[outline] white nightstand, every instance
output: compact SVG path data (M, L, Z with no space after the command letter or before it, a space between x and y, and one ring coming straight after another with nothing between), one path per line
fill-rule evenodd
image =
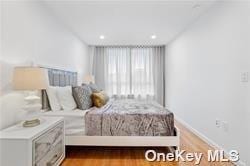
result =
M41 124L37 126L28 128L24 128L21 123L16 125L0 131L0 165L3 166L57 166L62 162L65 157L65 148L64 122L63 118L59 117L40 117Z

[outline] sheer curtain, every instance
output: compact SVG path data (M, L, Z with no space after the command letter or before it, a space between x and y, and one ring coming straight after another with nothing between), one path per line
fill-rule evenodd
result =
M105 89L109 95L114 96L114 95L120 97L126 97L131 94L130 77L131 70L130 63L131 60L130 55L130 49L128 48L106 48L106 52L107 54L105 57L105 67L104 71L105 79Z
M96 84L106 90L109 95L118 98L129 98L150 99L154 99L164 106L165 95L164 97L165 85L165 46L138 46L124 47L126 46L118 47L103 47L97 46L95 48L93 62L93 76L95 74Z
M146 48L141 47L137 48L132 48L131 51L131 71L132 69L131 75L132 81L131 79L132 85L132 94L136 96L134 97L141 98L154 98L155 94L154 85L153 66L152 62L153 60L152 48Z

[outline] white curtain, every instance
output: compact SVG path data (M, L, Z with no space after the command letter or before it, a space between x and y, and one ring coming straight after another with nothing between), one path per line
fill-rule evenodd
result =
M112 96L125 97L131 94L130 77L131 70L130 61L131 61L130 56L130 50L131 49L123 47L125 48L106 48L106 52L107 54L105 57L105 70L104 68L105 76L105 88L108 94Z
M132 81L132 94L139 98L154 98L155 94L154 85L153 66L153 58L152 49L154 48L148 48L138 47L140 48L135 48L131 49L131 67L132 73L131 71Z
M135 47L136 46L126 47L101 47L99 46L95 48L93 68L93 76L95 74L96 84L106 90L109 95L118 98L129 98L150 99L154 99L163 105L165 99L164 95L165 75L165 46L144 46L146 47L141 46Z
M93 64L92 67L93 65L92 71L92 75L94 75L95 79L95 84L96 82L97 86L101 88L101 89L105 89L105 75L104 71L105 67L104 58L106 54L106 48L102 47L95 47L94 50Z

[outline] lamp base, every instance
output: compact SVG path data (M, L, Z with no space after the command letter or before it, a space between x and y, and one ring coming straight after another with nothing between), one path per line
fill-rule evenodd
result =
M31 120L27 120L23 123L23 127L34 127L38 125L40 125L40 120L38 119L33 119Z

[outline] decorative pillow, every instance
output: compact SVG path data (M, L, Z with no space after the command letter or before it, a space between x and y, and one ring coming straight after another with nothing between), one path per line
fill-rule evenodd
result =
M49 86L46 90L48 97L49 102L51 110L53 111L57 111L61 110L61 106L59 102L59 100L57 94L57 89L58 87Z
M100 91L102 92L92 93L91 97L94 105L95 106L99 108L103 106L108 102L109 98L105 92L104 91Z
M57 93L59 100L59 102L63 110L74 110L77 106L72 94L72 87L70 86L67 86L63 87L58 87L57 89Z
M81 86L73 87L73 95L77 104L77 107L82 110L85 110L91 108L93 104L91 98L91 94L92 92L89 86L83 85L85 86Z

